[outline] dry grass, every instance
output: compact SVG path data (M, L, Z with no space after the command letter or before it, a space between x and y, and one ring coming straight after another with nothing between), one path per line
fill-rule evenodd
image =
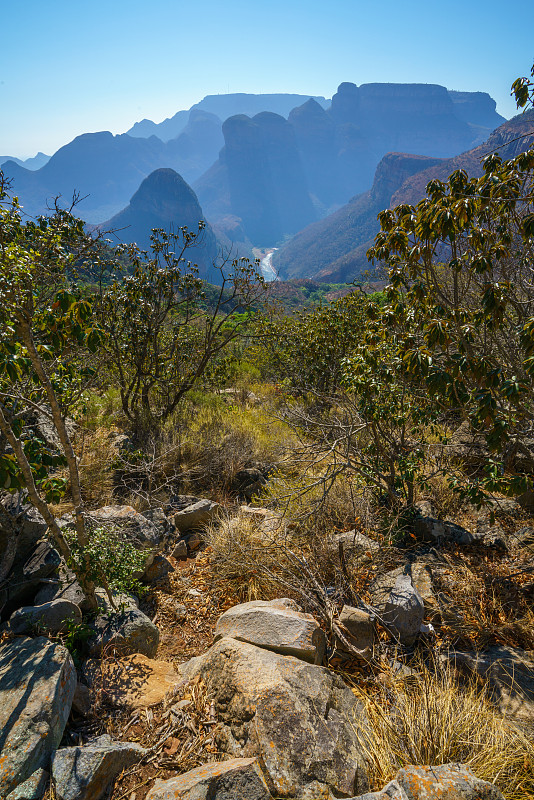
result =
M444 764L450 762L459 762L467 765L480 778L497 784L507 800L530 800L534 795L534 740L520 729L506 722L488 702L483 688L473 682L460 686L455 677L452 668L444 666L431 670L420 662L410 677L399 680L390 669L382 675L382 686L378 693L365 692L356 687L353 692L363 700L370 725L358 727L358 736L368 764L372 787L379 789L392 779L401 767L411 764Z
M452 645L480 649L492 644L501 644L534 650L534 612L532 608L532 591L527 589L532 580L531 574L521 571L524 566L531 564L531 555L527 550L511 558L500 559L489 552L464 550L458 548L456 552L452 551L448 553L449 568L435 573L435 589L454 599L452 610L458 614L457 620L454 615L442 621L441 630L442 636Z
M276 523L271 526L265 524L265 520L249 518L241 516L222 519L219 524L210 526L206 533L206 538L212 552L211 558L217 582L225 592L230 594L240 602L246 602L259 599L267 600L280 596L280 584L284 571L283 566L284 554L281 546L285 538L283 528Z

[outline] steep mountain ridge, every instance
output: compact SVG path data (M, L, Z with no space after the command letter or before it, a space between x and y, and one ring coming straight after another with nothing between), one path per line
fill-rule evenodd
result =
M312 98L291 111L286 124L294 130L279 143L285 167L279 178L281 193L293 196L301 205L300 221L304 224L312 222L314 217L325 215L358 194L370 188L378 162L388 152L400 152L438 158L447 158L476 145L491 132L491 127L481 127L480 122L498 123L504 119L495 112L495 103L486 93L450 93L444 86L423 84L366 84L359 87L346 81L340 85L327 110ZM257 244L274 245L296 230L293 221L276 218L277 210L272 198L274 191L272 181L266 175L267 156L256 148L256 156L251 158L250 143L243 131L252 129L245 115L228 118L223 126L225 145L216 164L195 183L195 189L212 219L229 215L240 217L248 237ZM296 217L289 202L287 214Z
M534 145L534 112L527 112L507 121L493 132L484 144L449 159L435 159L392 152L383 158L377 168L372 189L355 197L338 211L299 233L273 256L273 264L283 278L310 278L334 282L351 281L370 268L366 254L379 227L376 216L382 209L404 203L416 204L425 195L427 183L434 178L447 179L455 169L465 169L472 178L482 174L482 160L488 154L497 150L503 158L511 158Z
M239 93L230 93L221 95L208 95L189 109L176 112L173 116L158 123L145 119L134 124L127 132L131 136L146 138L151 135L156 135L163 141L167 141L179 135L186 126L192 111L199 110L215 114L223 121L231 116L242 114L253 116L262 111L269 111L287 117L292 109L312 96L307 95L283 93L263 94ZM314 100L326 107L331 102L321 96L315 96Z

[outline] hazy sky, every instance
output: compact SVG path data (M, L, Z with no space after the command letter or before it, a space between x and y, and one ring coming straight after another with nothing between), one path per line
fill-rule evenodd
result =
M384 0L377 2L354 0L272 0L204 0L196 4L177 0L0 0L0 155L30 156L41 150L50 154L82 132L109 130L119 134L144 117L159 121L211 94L231 92L292 92L332 96L340 82L408 82L439 83L451 89L488 91L496 99L499 112L508 117L516 112L508 90L515 77L528 74L534 57L532 30L532 0Z

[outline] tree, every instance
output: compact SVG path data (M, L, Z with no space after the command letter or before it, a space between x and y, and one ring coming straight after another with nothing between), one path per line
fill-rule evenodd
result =
M260 306L264 293L264 282L248 259L224 259L219 267L221 281L209 303L207 299L204 282L199 278L198 270L185 259L187 252L195 243L203 227L200 223L198 234L183 228L176 234L155 230L152 236L152 254L147 254L132 246L119 252L120 259L114 258L102 273L100 281L99 318L101 327L105 334L105 348L113 378L118 383L123 411L137 436L141 438L150 430L153 434L175 410L187 393L197 385L206 372L246 327L248 312ZM120 261L126 266L122 269L118 268Z
M61 554L73 569L92 607L97 607L86 551L88 540L83 511L84 506L76 458L66 422L67 412L80 396L84 381L92 373L89 366L82 368L72 360L73 351L81 349L89 354L95 351L101 341L100 332L93 324L92 305L75 282L75 267L93 251L94 241L83 231L83 223L67 211L58 209L50 216L24 222L17 199L8 199L6 184L0 172L0 485L9 491L25 488L32 503L43 516L53 539ZM77 546L80 554L77 559L48 504L57 501L65 489L65 482L50 474L50 470L61 465L67 465L74 512ZM61 446L60 454L51 452L42 441L28 433L24 423L27 412L36 410L48 416L57 433Z
M495 153L484 160L484 175L473 180L462 170L455 171L447 181L432 180L427 187L427 195L417 206L403 205L380 213L381 230L367 256L386 265L389 273L388 300L381 319L382 337L395 337L396 352L407 374L423 382L430 398L440 408L468 419L473 432L484 435L491 455L482 478L470 486L471 499L481 501L484 489L520 493L531 484L530 474L534 466L534 288L532 282L534 247L534 150L505 162ZM513 83L521 106L529 101L526 79Z

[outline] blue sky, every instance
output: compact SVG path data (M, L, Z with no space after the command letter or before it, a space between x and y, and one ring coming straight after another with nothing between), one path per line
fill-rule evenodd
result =
M439 83L452 89L488 91L496 99L500 113L509 117L516 111L508 90L515 77L527 74L534 59L531 2L483 0L385 0L373 3L356 0L272 0L268 3L239 0L205 0L197 4L175 0L47 0L5 0L0 5L0 155L30 156L41 150L50 154L82 132L104 130L120 133L144 117L158 121L200 100L204 95L231 92L293 92L331 96L341 81Z

